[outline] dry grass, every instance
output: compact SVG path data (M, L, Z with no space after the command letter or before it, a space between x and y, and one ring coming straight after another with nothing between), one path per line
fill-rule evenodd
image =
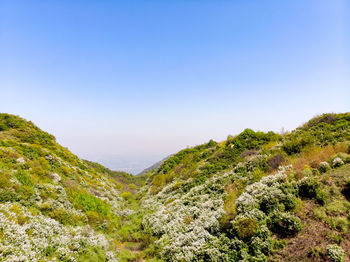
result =
M236 213L236 207L235 202L237 198L237 192L236 185L234 184L230 184L225 187L225 190L227 195L225 199L224 204L225 215L222 217L221 222L223 226L223 227L228 228L231 226L230 221L235 217Z
M307 149L306 151L302 152L300 156L292 161L292 164L296 172L299 173L307 166L309 166L313 168L319 168L319 164L324 161L328 161L331 157L338 153L347 153L349 149L348 145L345 143L340 143L334 146L330 145L322 148L317 146L313 146Z

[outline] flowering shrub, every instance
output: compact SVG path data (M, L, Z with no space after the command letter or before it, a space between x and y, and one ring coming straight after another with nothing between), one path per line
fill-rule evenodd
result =
M344 163L342 159L339 157L337 157L333 159L332 164L333 167L339 167L343 165L344 165Z
M343 249L339 246L334 244L332 245L328 245L327 248L327 256L334 262L343 262L344 257L345 253Z
M346 163L350 163L350 154L349 154L342 152L340 153L338 153L337 156L342 160L344 164Z
M211 240L215 237L211 234L219 230L219 219L223 213L223 201L220 199L213 199L207 194L201 195L197 192L190 191L190 192L169 204L165 206L155 200L152 201L148 200L146 205L157 206L158 209L155 213L144 218L144 225L152 230L154 234L161 236L157 243L163 248L163 255L171 260L178 261L189 261L201 252L203 247L209 239Z
M330 170L330 164L329 166L328 162L324 162L326 161L322 162L319 164L319 169L321 173L324 173Z
M0 230L1 234L0 251L0 259L8 261L39 261L43 259L47 261L61 260L70 261L77 261L80 255L83 255L85 248L94 247L103 251L109 261L117 261L116 254L111 248L107 240L102 234L98 234L88 227L66 227L62 225L55 220L41 215L33 215L28 209L17 204L5 203L7 204L0 204Z
M277 174L262 178L260 182L254 183L246 187L245 192L236 200L237 211L237 215L232 222L233 226L233 235L244 241L250 247L245 256L251 259L261 257L269 253L272 248L273 241L268 226L274 231L285 235L298 233L301 229L301 220L290 212L286 212L286 210L292 210L296 204L297 187L292 183L288 182L287 177L284 173L286 168L281 168ZM239 227L240 221L258 221L259 226L258 230L252 230L250 233L254 232L252 239L247 239L246 236L239 232ZM243 257L242 251L240 255Z
M224 173L218 173L200 185L193 185L191 179L181 182L183 186L173 189L180 181L174 181L166 186L156 195L149 193L142 203L143 209L151 211L143 218L143 226L160 238L155 243L161 250L161 256L165 259L171 261L191 261L201 258L207 261L236 261L248 259L262 259L270 252L272 245L271 232L267 226L270 219L277 212L282 215L281 221L275 221L281 224L281 229L298 232L301 228L300 220L290 213L283 210L292 210L295 206L296 201L297 187L287 181L287 177L284 173L286 169L282 168L278 174L264 177L258 182L252 183L246 187L238 198L232 196L232 189L236 195L239 184L245 184L255 180L251 172L245 177L240 173L251 161L239 164L235 171ZM225 213L225 209L229 207L224 203L232 198L236 200L234 206L230 205L234 210L229 232L230 238L225 235L220 223L220 219ZM241 181L233 188L226 185L232 181ZM188 188L188 184L193 186Z
M144 216L143 224L146 229L150 229L154 234L159 236L159 240L155 243L162 249L161 255L166 259L172 261L191 261L196 258L203 257L216 261L223 257L228 256L216 244L224 240L220 236L220 219L224 214L224 199L226 194L223 189L225 182L235 175L234 173L227 173L220 176L215 176L207 181L203 184L192 187L185 193L183 193L187 185L192 183L192 179L183 182L183 187L174 190L174 186L179 182L174 181L166 186L157 194L153 196L150 194L147 199L143 201L142 205L144 209L154 211Z

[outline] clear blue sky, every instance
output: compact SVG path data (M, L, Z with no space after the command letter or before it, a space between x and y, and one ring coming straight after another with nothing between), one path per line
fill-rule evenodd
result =
M230 134L236 134L248 127L258 130L291 130L317 113L350 111L350 10L349 1L335 0L298 0L282 1L240 0L224 1L216 0L136 1L79 0L35 1L0 0L0 86L1 96L0 111L16 114L34 122L40 127L55 135L58 141L81 157L101 162L112 168L135 172L184 147L203 143L210 139L223 140Z

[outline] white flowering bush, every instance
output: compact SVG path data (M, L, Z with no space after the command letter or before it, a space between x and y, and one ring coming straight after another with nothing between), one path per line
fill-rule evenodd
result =
M193 188L187 193L183 195L178 195L173 202L164 205L173 195L166 195L163 191L167 191L168 187L161 192L153 198L145 200L144 208L149 208L156 209L156 212L145 216L143 222L144 226L150 229L156 235L161 236L157 242L163 249L162 255L167 258L173 261L190 261L201 253L207 242L211 241L215 238L214 233L218 232L219 228L219 219L223 214L223 201L220 194L216 195L208 193L202 194L209 185L206 184Z
M293 214L288 212L295 207L297 190L296 185L288 182L285 173L285 169L281 169L278 174L265 177L259 182L248 185L236 201L236 215L233 220L230 232L226 235L221 228L220 219L224 214L224 201L226 194L224 190L225 185L237 180L247 183L253 179L249 171L246 177L241 175L241 170L246 170L246 165L253 164L249 162L241 163L232 172L219 173L207 180L204 184L193 186L191 179L182 182L182 186L174 190L179 181L174 181L163 188L160 192L155 195L148 194L142 203L143 210L150 210L144 217L143 226L160 238L154 243L161 248L161 256L165 259L171 261L190 261L201 259L205 261L244 261L248 259L263 259L271 248L271 233L268 227L268 221L273 212L285 212L283 217L292 221L296 220L300 222Z
M68 261L76 261L85 249L89 247L97 248L105 252L108 261L117 261L117 254L113 248L109 243L105 236L97 233L88 226L82 227L76 227L64 226L53 219L44 216L40 214L36 215L32 214L27 208L17 204L5 203L7 204L0 204L0 260L9 261L39 261L43 259L47 261L63 260Z
M245 247L240 251L239 258L256 259L259 257L263 257L268 254L271 249L272 241L271 234L268 227L276 233L283 234L295 233L301 230L301 224L300 219L291 212L285 212L294 209L296 202L297 186L287 181L287 177L284 173L286 169L281 169L276 175L272 175L262 178L260 182L254 183L246 187L245 191L236 201L237 215L232 222L233 228L233 235L244 241ZM245 222L244 227L239 227L243 220Z
M333 159L332 164L333 167L339 167L343 165L344 165L344 163L342 159L339 157L337 157Z
M294 208L294 204L292 204L296 202L296 196L295 198L296 191L292 184L285 183L287 176L281 170L278 174L269 176L262 178L260 182L253 183L253 184L248 186L243 194L237 199L236 204L238 213L247 213L247 212L255 209L259 209L267 213L272 211L275 209L290 209Z
M166 259L172 261L192 261L196 258L200 257L204 257L210 261L225 261L224 258L229 256L224 247L228 247L224 243L229 240L220 235L220 224L219 220L224 213L223 207L225 192L222 186L236 174L232 172L214 176L203 184L191 188L187 190L186 183L191 184L191 179L187 180L183 186L177 190L172 190L177 181L166 186L157 194L153 196L149 195L147 199L143 201L142 205L144 209L153 211L144 216L143 223L144 227L160 238L156 243L162 250L162 256Z
M345 164L350 163L350 154L342 152L338 153L337 155L344 163Z
M343 249L339 246L335 244L329 244L331 245L327 245L327 256L334 262L342 262L344 261L344 257L345 253Z
M323 161L323 163L322 161L319 165L319 169L321 173L324 173L330 170L330 166L328 162Z

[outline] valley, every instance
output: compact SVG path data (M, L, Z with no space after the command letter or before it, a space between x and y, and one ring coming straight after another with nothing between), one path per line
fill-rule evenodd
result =
M229 135L225 141L218 142L211 140L204 144L182 150L174 154L137 176L133 176L125 172L111 170L97 163L81 159L57 143L54 136L40 129L33 123L18 116L2 113L0 117L0 261L204 261L350 261L350 113L319 115L292 131L282 134L271 132L266 133L247 129L235 136Z

